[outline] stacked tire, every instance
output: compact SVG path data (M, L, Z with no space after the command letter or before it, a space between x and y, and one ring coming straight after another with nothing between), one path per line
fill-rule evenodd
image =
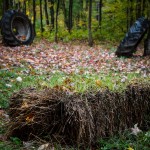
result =
M33 26L27 15L24 14L24 13L14 10L9 10L5 12L1 20L1 31L3 42L5 45L12 46L29 45L33 42L35 36Z

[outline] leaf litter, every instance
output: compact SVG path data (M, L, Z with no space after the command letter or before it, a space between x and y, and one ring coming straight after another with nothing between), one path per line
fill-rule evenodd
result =
M42 70L54 73L57 71L63 72L69 74L73 73L78 74L87 72L88 73L98 73L102 72L107 73L110 71L117 72L125 72L130 73L132 72L141 73L146 76L150 75L150 56L144 57L142 55L143 50L139 47L137 53L131 58L120 58L116 57L114 51L101 45L95 45L94 47L90 47L86 44L82 43L76 44L78 43L51 43L42 39L40 42L36 43L31 46L8 47L0 45L0 69L8 69L12 67L23 67L27 64L29 68L33 68L37 70Z

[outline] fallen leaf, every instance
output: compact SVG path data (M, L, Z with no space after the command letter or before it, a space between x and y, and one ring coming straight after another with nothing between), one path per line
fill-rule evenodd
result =
M34 121L34 117L33 114L29 114L26 118L26 122L29 123Z
M99 80L95 80L97 81L95 82L97 86L101 86L102 84L103 83Z

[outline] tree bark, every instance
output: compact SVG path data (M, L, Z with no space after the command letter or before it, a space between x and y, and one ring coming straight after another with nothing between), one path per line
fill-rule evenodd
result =
M64 16L64 23L67 27L68 29L68 19L67 16L68 18L67 13L65 4L65 0L62 0L62 8Z
M147 15L150 21L150 1L148 1L147 11Z
M43 27L43 19L42 6L42 0L40 0L40 18L41 30L41 34L42 34L44 30Z
M127 32L129 28L129 8L130 4L129 6L129 0L127 0L127 4L126 17L126 28Z
M89 46L93 46L92 32L91 29L91 24L92 10L92 0L89 0L89 8L88 21L88 31L89 37L88 42L89 40L88 44L89 42Z
M3 0L3 15L9 8L9 0Z
M55 33L55 41L57 44L58 40L58 20L59 6L59 0L57 0L57 4L56 13L55 26L56 24Z
M89 0L86 0L86 5L85 9L87 12L89 5Z
M36 27L36 0L33 0L33 25L35 36L36 34L36 29L35 31Z
M54 24L55 20L54 13L54 0L49 0L47 1L51 4L50 8L50 12L51 20L50 21L52 22L50 22L52 30L53 28L54 30Z
M138 19L141 15L141 0L136 0L136 19Z
M101 29L102 21L102 0L99 0L99 6L100 4L99 9L99 26Z
M26 1L24 0L23 3L23 11L26 15Z
M47 8L47 0L44 0L45 3L44 4L45 13L46 21L46 25L49 25L49 20Z
M73 26L72 14L73 12L73 0L69 0L69 19L68 17L69 23L69 27L68 30L70 34L71 32L71 30Z
M130 0L130 26L132 26L134 18L133 20L134 13L133 15L133 0Z

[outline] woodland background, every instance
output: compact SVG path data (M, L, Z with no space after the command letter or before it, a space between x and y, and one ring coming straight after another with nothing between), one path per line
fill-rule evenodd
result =
M0 16L8 9L15 9L20 10L27 14L31 19L36 32L37 37L39 36L43 36L48 39L52 41L56 41L60 40L66 42L70 40L89 40L89 45L93 45L93 40L99 40L104 41L102 40L116 41L120 40L125 34L133 23L134 23L136 19L142 16L147 17L145 18L150 18L150 4L149 0L0 0Z

